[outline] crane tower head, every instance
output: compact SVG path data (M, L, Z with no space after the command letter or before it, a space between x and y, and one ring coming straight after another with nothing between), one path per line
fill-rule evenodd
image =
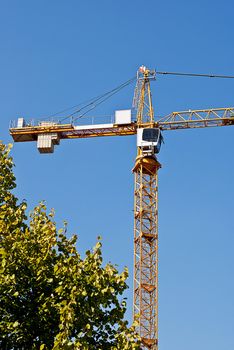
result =
M156 71L155 70L151 70L145 66L143 65L141 66L140 66L137 72L137 79L142 78L143 75L144 78L148 78L155 79L156 75Z

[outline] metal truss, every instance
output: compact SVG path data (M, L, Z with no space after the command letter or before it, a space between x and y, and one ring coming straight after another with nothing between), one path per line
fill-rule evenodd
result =
M137 330L141 338L143 349L158 350L158 177L157 173L160 165L155 157L144 157L140 154L137 158L133 171L135 175L134 208L134 318L138 319L139 325Z
M157 126L162 130L175 130L180 129L199 128L221 126L229 126L234 125L234 108L218 108L214 109L194 110L184 111L178 112L174 112L160 119L156 122Z
M60 140L61 139L88 138L94 137L113 136L127 136L136 134L137 127L135 123L125 125L118 125L102 126L100 123L100 127L95 126L91 125L89 127L85 127L77 129L77 127L70 124L60 125L60 124L44 127L46 126L28 126L21 128L11 128L10 132L15 142L37 141L39 134L45 134L57 133Z

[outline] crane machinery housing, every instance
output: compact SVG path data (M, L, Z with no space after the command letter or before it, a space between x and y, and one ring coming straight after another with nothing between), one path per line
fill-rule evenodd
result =
M234 125L234 108L221 108L175 112L156 120L153 108L150 84L151 80L158 74L190 75L225 78L234 78L230 76L221 76L179 73L157 72L141 66L137 73L137 80L134 98L134 105L136 109L136 119L132 120L131 110L116 111L114 122L105 124L95 123L84 125L76 124L71 117L69 124L60 121L44 120L34 123L26 123L23 118L19 118L17 122L10 127L10 132L15 142L21 142L36 141L38 150L42 153L53 153L55 145L59 145L61 140L66 139L87 138L92 137L137 135L137 155L133 170L135 180L134 191L134 299L133 311L134 318L139 317L137 330L141 338L142 349L158 350L158 344L158 171L161 166L156 156L159 151L163 140L162 131L169 130L191 129Z

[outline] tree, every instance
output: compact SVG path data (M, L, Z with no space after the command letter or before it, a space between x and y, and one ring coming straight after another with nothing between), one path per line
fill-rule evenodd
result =
M48 214L44 203L40 203L32 212L28 218L26 214L27 206L25 201L19 203L12 191L16 186L13 170L13 161L9 154L11 148L0 143L0 310L0 348L4 350L20 349L24 350L35 349L48 349L58 350L62 349L103 350L123 350L140 349L139 340L133 324L130 328L124 318L126 307L125 299L121 301L120 297L127 287L126 280L128 273L127 268L120 274L113 265L109 264L102 266L102 255L100 238L92 251L87 251L83 260L76 248L76 235L69 239L66 236L67 226L65 222L63 229L57 230L53 211Z

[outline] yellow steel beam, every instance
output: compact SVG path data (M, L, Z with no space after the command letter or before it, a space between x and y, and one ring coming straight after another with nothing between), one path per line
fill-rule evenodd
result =
M136 134L136 123L133 123L125 125L113 125L113 127L103 127L94 128L91 124L89 128L80 129L76 129L74 126L69 124L65 125L55 125L47 127L41 126L29 126L22 128L11 128L10 133L13 138L15 142L20 142L33 141L37 140L37 136L41 134L48 134L57 133L60 139L85 138L92 137L115 136L125 136L132 135Z
M135 176L134 203L134 303L133 307L134 319L138 319L138 324L137 331L141 338L142 349L158 350L158 178L157 173L160 165L154 155L146 156L142 153L142 149L138 147L137 157L133 171ZM151 72L144 67L141 67L141 84L137 84L141 89L137 103L138 108L137 113L137 128L146 127L152 127L156 126L153 109L150 86L150 80Z
M139 323L137 330L141 337L142 349L158 350L158 175L157 175L160 165L155 156L149 157L145 157L139 152L133 171L135 175L134 206L134 318L137 318Z
M234 125L234 108L232 107L230 108L219 108L213 109L193 110L177 112L174 112L156 121L156 125L162 130L172 130L194 128L199 128L221 126L227 126Z

